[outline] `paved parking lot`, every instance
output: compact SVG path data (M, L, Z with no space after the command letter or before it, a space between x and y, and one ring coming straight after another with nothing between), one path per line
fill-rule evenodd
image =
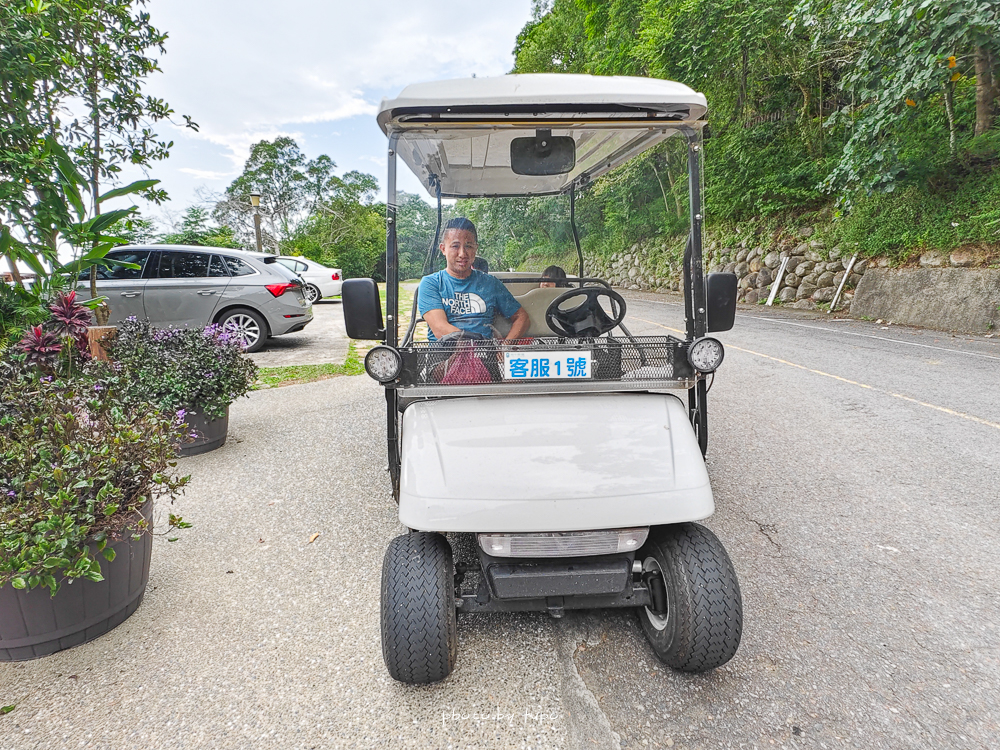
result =
M343 363L347 356L348 346L341 302L333 299L325 299L313 305L314 319L301 331L268 339L262 350L249 356L261 367L277 367L297 365L334 364Z
M710 467L718 510L708 524L724 540L739 574L747 614L743 645L734 660L711 675L681 675L665 669L651 655L632 612L569 613L561 622L540 614L461 617L458 666L451 679L418 689L393 683L382 665L378 629L378 581L383 550L399 528L384 469L384 401L379 386L363 375L257 392L232 407L230 440L221 450L180 462L193 484L172 510L195 524L174 544L157 537L147 598L132 619L100 640L41 660L0 666L0 704L17 706L0 720L0 750L67 748L624 748L936 748L993 748L1000 733L1000 634L998 630L1000 406L994 397L1000 345L927 332L802 318L767 320L752 311L724 339L727 360L712 389ZM653 296L630 304L633 333L651 333L678 325L678 311Z

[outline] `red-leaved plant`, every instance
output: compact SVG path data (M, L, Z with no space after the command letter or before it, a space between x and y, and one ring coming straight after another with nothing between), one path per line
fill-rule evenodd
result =
M75 365L79 365L90 358L87 334L91 313L88 309L76 301L76 291L59 294L55 302L49 307L52 317L42 325L30 328L19 343L19 348L26 353L28 363L50 373L72 374Z
M45 370L53 369L58 360L59 355L62 349L62 341L55 333L44 331L41 325L30 327L19 343L19 348L27 354L26 362Z
M59 336L65 338L72 338L79 352L89 352L87 329L90 325L91 311L75 301L76 295L75 290L65 294L59 294L55 302L48 308L52 311L51 326Z

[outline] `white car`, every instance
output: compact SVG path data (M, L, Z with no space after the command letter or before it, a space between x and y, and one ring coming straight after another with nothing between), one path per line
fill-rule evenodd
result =
M279 256L276 261L299 275L305 283L304 293L309 303L313 304L325 297L337 296L341 294L342 280L341 270L327 267L313 260L298 256Z

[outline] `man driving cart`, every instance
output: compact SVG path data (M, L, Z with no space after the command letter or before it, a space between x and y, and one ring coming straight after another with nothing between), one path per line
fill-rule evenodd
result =
M521 338L527 330L529 322L528 315L501 281L472 267L479 247L475 225L468 218L453 218L445 226L440 249L446 260L446 268L422 278L418 292L418 309L430 330L427 338L433 341L461 332L466 332L482 338L489 338L494 334L493 321L496 313L510 320L510 330L504 338L511 340Z

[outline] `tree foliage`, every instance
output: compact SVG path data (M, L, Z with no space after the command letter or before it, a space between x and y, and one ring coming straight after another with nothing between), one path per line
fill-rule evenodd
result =
M992 0L776 0L764 4L750 0L556 0L535 3L533 16L515 40L515 72L581 72L604 75L641 75L680 81L707 95L711 136L705 149L708 222L729 222L818 210L835 199L848 209L873 191L906 190L911 204L917 194L930 203L938 192L956 189L956 180L984 180L998 162L996 118L1000 56L1000 7ZM578 199L577 210L586 245L593 251L620 250L645 239L672 237L683 230L687 188L683 156L669 143L599 180ZM553 237L545 218L528 228L526 219L549 198L501 208L469 205L514 259L534 252L563 255L565 239Z
M993 83L996 60L1000 59L1000 7L992 0L802 0L793 11L790 28L808 30L814 51L839 59L837 88L842 100L826 124L847 134L837 163L822 183L829 191L860 185L892 191L901 177L904 182L912 163L902 155L912 141L913 131L923 109L933 109L947 129L948 152L944 161L957 162L959 141L975 135L974 129L962 128L971 100L968 83L976 74L977 61L987 60L975 85L986 90L982 98L988 111L996 97ZM993 126L989 110L981 133Z
M300 223L307 219L333 186L335 163L327 156L323 155L314 160L307 160L293 139L285 135L270 141L261 141L253 145L242 173L226 190L224 197L215 207L213 215L221 224L233 227L238 237L249 247L255 246L254 209L251 204L251 193L261 193L259 209L263 226L263 245L276 250L296 232Z
M236 240L234 231L228 225L216 226L211 224L209 210L200 206L190 206L184 212L179 225L174 231L163 234L159 237L159 241L166 244L186 245L212 247L239 248L244 247ZM135 228L142 230L147 228L138 223Z
M174 115L168 104L143 92L146 78L159 69L156 56L162 53L166 35L153 27L144 0L21 0L0 4L0 255L5 255L15 280L19 280L18 262L28 265L36 274L69 273L72 277L95 266L115 243L108 233L110 227L135 209L121 209L104 214L104 201L139 192L155 202L165 197L156 180L140 180L122 188L106 189L118 181L124 164L145 168L168 155L172 142L161 140L154 130L155 124ZM71 264L59 266L56 252L62 241L71 244L77 256ZM92 296L97 297L92 273ZM187 126L197 127L186 117Z

